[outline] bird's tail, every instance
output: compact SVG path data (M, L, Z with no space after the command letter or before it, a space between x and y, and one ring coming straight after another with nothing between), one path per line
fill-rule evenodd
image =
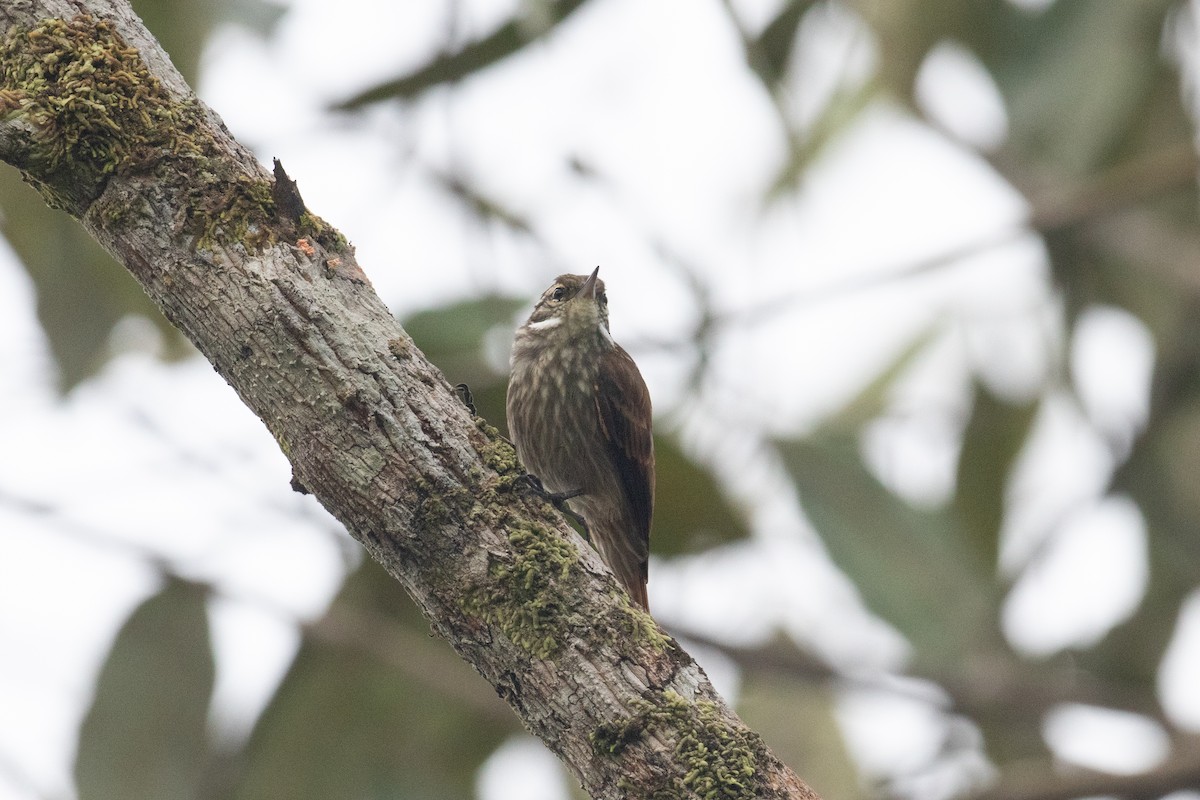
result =
M602 558L636 603L644 610L649 611L647 590L648 570L648 554L636 551L623 529L617 536L605 535L605 531L598 531L595 526L590 526L589 531L593 542Z

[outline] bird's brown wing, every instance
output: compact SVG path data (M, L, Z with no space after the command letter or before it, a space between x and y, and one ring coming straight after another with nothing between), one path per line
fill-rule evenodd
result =
M601 357L595 395L600 424L610 457L617 470L626 497L632 510L635 524L633 548L639 556L642 579L645 582L654 494L654 455L651 422L651 400L644 381L631 357L618 346Z

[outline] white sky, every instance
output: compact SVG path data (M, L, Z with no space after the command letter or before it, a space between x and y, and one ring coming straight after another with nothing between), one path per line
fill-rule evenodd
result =
M661 425L680 429L702 457L746 467L726 470L733 495L755 507L755 539L715 555L652 565L651 602L662 620L746 643L783 627L837 658L888 668L902 664L904 643L862 610L851 588L831 567L774 465L753 460L753 442L767 433L800 433L834 410L914 337L934 327L937 340L896 392L896 413L873 429L863 446L883 480L916 503L936 502L952 490L957 433L943 422L966 404L972 373L1009 396L1028 396L1046 375L1066 366L1083 386L1084 406L1048 402L1014 485L1004 565L1018 572L1056 531L1042 562L1022 577L1004 612L1005 631L1017 647L1037 655L1092 642L1133 609L1145 581L1144 530L1136 506L1101 494L1112 464L1103 437L1133 435L1145 418L1152 345L1141 323L1117 310L1089 314L1067 365L1055 363L1062 323L1039 241L1020 232L1024 202L968 150L886 105L875 105L808 172L802 188L764 211L758 201L785 154L770 105L750 76L719 3L603 0L571 20L557 36L453 91L438 91L397 117L372 113L359 128L326 119L320 108L423 58L444 42L444 4L298 0L270 44L229 27L209 44L200 93L262 160L280 157L312 208L348 235L378 291L397 314L494 288L533 297L557 272L600 264L612 298L613 333L633 347L652 390ZM0 510L0 639L10 650L0 664L0 800L69 796L73 738L101 658L125 614L156 587L140 551L158 552L180 573L212 581L229 597L212 608L219 661L215 721L244 731L297 643L287 618L318 614L336 589L348 555L335 523L288 487L289 469L270 437L205 362L163 365L148 355L145 329L132 322L117 339L122 356L60 404L54 401L46 347L32 315L31 286L6 252L0 268ZM1009 240L932 274L812 302L726 335L713 355L713 378L700 399L685 394L679 364L637 342L683 337L691 322L686 289L648 243L650 237L685 257L728 312L749 311L798 291L824 291L982 242ZM927 704L848 695L840 714L855 753L872 775L907 769L943 736L946 720ZM957 48L936 50L919 77L920 100L948 131L978 145L1002 139L1004 108L979 65ZM534 221L556 260L500 232L484 233L429 182L429 169L460 172ZM1129 769L1160 759L1156 733L1116 722L1090 746L1077 733L1098 728L1091 712L1068 708L1047 722L1046 734L1065 758L1092 764L1117 743ZM851 16L833 14L810 23L802 34L818 54L794 111L804 119L840 74L826 63L870 65L871 43ZM1200 606L1193 602L1163 672L1163 696L1178 718L1200 728L1200 699L1187 676L1200 674ZM500 750L478 779L485 800L504 800L513 775L540 775L533 798L566 798L561 778L541 748L517 741ZM461 36L483 34L514 3L458 2ZM605 177L583 184L565 164L580 157ZM737 675L716 661L710 667L720 689L736 692ZM259 569L284 547L290 555L283 575ZM738 3L747 20L762 18L773 3ZM29 513L11 497L51 509ZM791 368L779 368L782 342Z

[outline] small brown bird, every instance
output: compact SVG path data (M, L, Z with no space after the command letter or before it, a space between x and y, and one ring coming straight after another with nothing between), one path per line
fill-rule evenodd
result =
M511 376L507 396L507 419L510 433L523 466L551 493L569 499L570 506L584 517L592 544L636 602L648 609L646 588L650 530L654 490L654 459L649 392L633 360L613 339L609 330L607 296L597 268L589 276L561 274L540 298L527 322L516 333L511 354Z

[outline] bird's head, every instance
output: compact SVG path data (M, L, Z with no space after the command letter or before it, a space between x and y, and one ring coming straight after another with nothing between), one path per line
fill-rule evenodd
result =
M598 267L589 275L564 274L556 278L554 282L541 296L522 331L544 340L573 341L591 334L610 341L607 297L603 280L598 279Z

